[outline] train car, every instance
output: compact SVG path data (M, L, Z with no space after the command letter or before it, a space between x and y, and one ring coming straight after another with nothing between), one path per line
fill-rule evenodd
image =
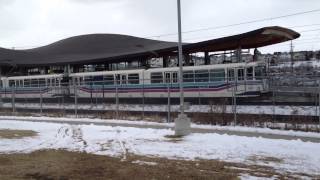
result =
M39 75L25 76L3 77L1 79L2 84L1 89L1 93L3 98L11 98L14 93L15 98L38 98L41 96L44 98L50 98L62 93L61 90L60 85L61 87L62 74L52 74L48 75Z
M115 98L115 97L132 99L137 98L141 99L142 97L162 99L170 97L175 98L179 98L179 85L178 81L179 67L171 67L169 68L140 69L132 70L107 71L76 73L71 73L68 78L61 74L40 75L28 76L2 77L1 81L2 83L1 93L3 98L11 98L13 94L17 98L29 99L36 98L54 98L58 96L72 96L75 94L80 98L86 99L99 98ZM234 93L239 97L255 97L268 90L267 82L264 80L265 72L265 64L260 62L252 62L248 63L239 63L211 65L193 66L184 66L183 79L184 94L186 98L225 98L232 97ZM68 84L62 84L65 79Z
M139 98L143 97L150 98L162 98L170 96L171 97L179 97L178 67L173 67L169 68L157 68L145 70L107 71L96 72L78 73L71 74L74 83L79 87L79 91L77 93L79 97L94 97L113 98L117 96L121 98ZM188 66L184 67L183 78L184 95L191 98L198 97L208 98L221 97L231 97L235 94L240 97L247 97L258 96L262 93L267 91L268 87L266 81L263 79L265 75L265 64L260 62L252 62L248 63L239 63L197 66Z
M101 98L113 98L119 95L121 97L142 97L141 93L143 88L144 80L144 69L134 70L110 71L89 72L81 73L71 73L70 76L72 80L73 84L77 86L78 91L76 92L78 97L90 98L94 97ZM74 88L70 88L70 92L74 95Z

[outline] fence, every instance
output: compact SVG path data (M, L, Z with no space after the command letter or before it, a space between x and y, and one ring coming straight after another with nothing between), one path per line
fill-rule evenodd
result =
M34 84L29 84L29 87L22 87L16 85L2 89L0 99L2 110L8 112L10 111L15 114L20 113L31 113L41 115L48 115L82 117L86 116L106 118L123 119L161 121L172 122L179 110L179 91L177 81L172 75L169 80L162 83L156 83L151 86L147 81L151 82L153 79L141 82L134 80L136 79L117 80L111 84L109 81L103 80L71 81L71 84L60 82L53 86L41 85L40 83ZM187 104L186 111L192 118L195 122L225 125L240 125L279 128L300 129L319 131L320 117L320 90L320 82L318 77L312 76L304 76L294 77L294 81L291 76L270 76L259 79L265 79L265 83L261 83L261 88L269 87L269 91L258 97L247 97L242 93L248 91L250 82L245 79L224 79L227 81L207 81L199 79L184 83ZM208 98L209 95L203 89L216 87L220 87L222 83L228 88L216 94L214 98ZM155 92L157 97L152 96Z

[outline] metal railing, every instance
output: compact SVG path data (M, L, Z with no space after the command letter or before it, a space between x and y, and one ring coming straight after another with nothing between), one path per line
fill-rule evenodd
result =
M110 83L110 81L91 81L80 83L60 83L60 86L41 86L33 85L30 87L12 87L2 88L1 95L1 100L3 100L3 105L2 109L6 109L10 108L13 113L26 112L29 110L40 115L44 115L48 113L56 113L60 116L65 116L72 115L75 117L86 116L101 116L106 113L112 114L112 118L119 119L123 118L123 114L134 111L134 115L140 117L139 119L147 120L149 116L157 113L161 113L162 121L171 122L177 111L178 105L178 100L177 92L178 84L171 79L168 83L158 83L150 84L150 80L139 80L140 84L122 83L121 80ZM238 125L245 124L243 109L246 105L243 96L238 95L248 90L251 81L245 79L239 82L237 77L226 81L190 82L185 82L183 86L193 88L194 92L191 99L187 93L186 102L190 103L191 110L187 110L187 113L204 113L211 117L219 115L228 117L230 125ZM312 114L304 116L309 124L317 125L315 117L320 125L320 78L315 76L302 76L296 78L288 84L288 80L284 77L268 76L270 77L260 77L258 81L266 80L268 88L270 88L266 96L268 96L268 106L272 108L272 113L266 114L269 118L267 125L281 123L284 117L278 114L278 108L283 104L278 100L284 97L280 92L288 92L294 89L294 87L308 87L316 89L310 92L302 91L302 93L309 93L306 97L308 105L315 109ZM206 91L201 91L201 88L208 88L220 85L218 84L225 84L229 86L225 92L231 94L227 97L217 97L209 101L205 95ZM258 99L257 106L262 106L264 101L261 95ZM149 92L159 93L159 98L152 98ZM226 108L220 112L211 110L220 106ZM293 113L289 116L295 119L302 116ZM296 98L297 95L286 94L291 98ZM139 88L139 91L134 91L134 88ZM259 111L254 115L259 116ZM287 91L283 91L286 87ZM302 106L298 104L294 106ZM289 75L288 78L293 78Z

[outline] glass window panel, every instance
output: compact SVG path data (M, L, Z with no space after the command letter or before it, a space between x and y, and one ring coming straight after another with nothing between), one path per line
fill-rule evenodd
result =
M210 70L210 81L225 81L225 70L223 69L212 69L214 70Z
M127 84L127 75L121 75L121 84Z
M177 72L172 72L172 83L177 83L178 81L178 76Z
M139 84L139 74L128 74L128 83L131 84Z
M102 85L103 81L103 76L93 76L93 79L94 85Z
M184 71L183 74L183 82L194 82L194 72L192 71Z
M85 86L86 85L92 85L93 78L91 76L88 76L84 77Z
M237 73L238 79L239 81L243 81L244 79L244 69L237 69L237 71L238 75Z
M163 76L162 72L153 72L155 73L151 73L151 83L163 83Z
M112 75L105 75L104 78L104 84L107 85L113 85L114 83L114 76Z
M9 80L9 87L15 87L15 80Z
M24 87L30 87L30 83L31 83L29 79L25 79L24 82Z
M253 80L253 67L248 67L246 70L246 76L247 80Z
M38 79L31 79L31 83L30 86L33 87L38 87L39 86L39 82Z
M195 73L195 81L198 82L208 82L209 80L209 74L208 70L196 70Z
M45 87L46 85L46 80L44 79L39 79L39 86L41 87Z
M234 79L235 76L234 69L228 69L228 81L234 81L235 77Z

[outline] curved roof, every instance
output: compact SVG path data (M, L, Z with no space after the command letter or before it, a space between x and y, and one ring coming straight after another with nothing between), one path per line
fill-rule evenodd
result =
M115 62L126 59L151 56L156 57L162 54L173 54L177 49L177 43L173 42L161 41L142 38L124 35L112 34L91 34L85 35L77 36L58 41L48 45L32 49L22 50L15 50L0 48L0 64L5 65L36 66L42 65L67 64L81 64L88 63L111 62ZM210 51L210 52L236 49L240 46L243 48L255 48L278 43L298 38L300 34L292 30L276 26L274 27L267 27L237 35L216 39L195 43L184 43L183 48L184 52L195 52Z

